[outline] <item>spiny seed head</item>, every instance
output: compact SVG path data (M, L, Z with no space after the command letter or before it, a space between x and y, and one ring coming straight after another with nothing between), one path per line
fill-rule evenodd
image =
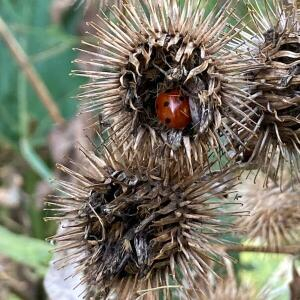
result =
M95 44L83 43L95 50L88 52L93 58L88 61L79 61L91 68L87 71L75 71L74 74L88 77L93 81L85 86L85 90L79 97L83 102L83 110L101 113L104 123L108 122L125 148L131 147L140 152L148 152L161 159L160 165L164 168L172 158L181 164L182 175L192 174L194 166L205 162L209 153L214 150L218 157L221 151L231 158L237 152L239 147L244 145L254 133L255 123L252 119L256 114L256 108L252 109L249 104L253 101L248 93L250 83L244 75L252 66L246 53L236 54L227 46L236 33L236 28L229 24L228 18L234 15L233 9L235 1L228 1L223 6L216 4L215 8L208 12L206 1L191 0L185 1L183 7L175 0L152 1L146 0L133 5L131 0L120 9L113 7L111 13L114 18L100 17L98 22L91 22L90 26L94 31ZM157 109L157 100L160 95L167 94L175 90L188 104L188 108L181 109L178 104L173 110L171 98L165 102L165 107ZM187 121L177 122L179 117Z
M227 275L223 274L222 278L216 274L210 272L208 275L208 280L204 281L196 275L197 285L198 289L203 292L197 294L193 293L190 293L190 298L186 298L184 294L179 291L178 297L179 299L200 300L220 300L218 299L227 300L259 300L268 299L269 293L266 291L262 291L258 292L254 286L248 284L242 283L237 283L236 277L233 269L232 262L225 258L224 264L226 265ZM228 265L230 265L230 269L228 269ZM188 283L185 284L188 286Z
M64 230L52 239L57 242L58 250L72 249L72 253L66 259L73 262L83 274L83 282L88 285L87 296L101 295L104 299L114 294L119 299L135 299L143 289L147 295L159 299L160 292L169 296L177 293L170 286L181 286L183 277L189 282L189 294L191 288L194 294L200 294L194 274L206 281L206 274L210 267L210 261L226 256L222 248L223 241L220 236L234 230L231 226L231 217L242 214L239 209L233 210L238 203L232 203L227 199L228 189L234 185L235 181L230 170L219 172L215 175L196 170L194 174L181 180L174 179L165 187L159 174L132 166L126 156L121 158L116 151L106 151L101 158L84 151L89 163L78 173L62 166L61 170L75 178L77 183L69 183L61 182L61 189L66 196L51 197L48 202L55 206L60 220L64 221ZM140 164L135 161L135 166Z
M300 238L299 233L300 225L300 211L299 188L294 187L293 189L290 182L285 182L283 190L274 184L268 188L258 187L252 183L248 182L241 185L239 192L241 193L243 201L245 205L244 209L250 211L250 216L244 218L237 221L237 229L250 240L258 240L265 246L271 247L275 249L284 245L299 242ZM262 174L256 181L264 180L263 175Z
M215 286L213 288L209 288L207 293L204 297L200 297L197 299L206 300L213 300L217 299L228 300L251 300L255 299L258 300L267 299L262 297L261 297L255 292L254 288L244 285L238 286L238 285L235 280L230 279L226 279L224 280L220 279L215 282Z
M246 43L250 52L263 66L253 73L252 72L253 80L256 86L253 92L257 106L260 107L260 114L258 139L254 138L252 142L252 149L248 159L253 162L253 161L263 169L270 178L282 179L282 171L285 166L289 166L291 176L300 180L300 162L299 158L300 148L300 54L300 29L297 17L297 12L295 8L292 4L284 4L288 1L281 1L274 0L270 1L265 1L263 6L260 2L249 6L250 15L252 20L248 25L248 32L243 34L243 39Z

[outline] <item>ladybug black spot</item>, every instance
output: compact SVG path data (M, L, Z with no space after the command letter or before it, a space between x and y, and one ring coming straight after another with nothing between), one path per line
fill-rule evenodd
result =
M171 121L171 119L167 118L165 120L166 125L167 123L168 125Z
M164 103L164 107L165 107L169 106L169 102L167 101L165 102Z
M185 99L185 97L184 96L180 96L179 99L180 101L184 101Z

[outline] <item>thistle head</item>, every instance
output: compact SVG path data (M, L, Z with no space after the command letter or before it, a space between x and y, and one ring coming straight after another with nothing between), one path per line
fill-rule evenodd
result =
M250 15L252 20L248 26L248 32L243 34L243 38L252 54L262 66L252 73L252 79L256 86L252 91L255 98L256 104L260 109L260 114L258 135L258 139L254 138L251 152L250 161L255 162L266 174L267 179L270 178L274 181L282 180L283 176L282 172L286 167L290 168L291 177L299 180L300 163L299 159L300 147L300 120L299 115L300 92L299 88L300 78L300 70L299 63L300 47L299 38L300 34L296 8L292 4L288 4L283 1L272 0L274 1L266 1L262 7L259 2L249 6Z
M166 0L156 3L150 0L138 2L134 7L131 0L121 8L113 7L111 13L114 19L103 16L96 22L89 23L93 31L94 44L85 43L93 49L90 53L94 59L82 62L92 69L85 71L77 71L73 73L91 78L91 83L85 86L85 90L79 97L83 102L83 111L94 111L102 116L104 122L109 124L125 149L131 147L138 152L149 153L160 161L161 168L168 168L170 160L175 160L180 166L181 176L192 174L194 167L205 163L209 154L214 151L216 157L220 157L224 154L231 159L254 133L256 109L250 107L251 100L248 93L250 83L244 75L251 67L251 63L246 58L247 54L237 54L227 46L236 34L236 28L228 23L228 18L234 15L233 3L217 7L208 13L205 2L193 0L185 1L183 6L179 5L178 1Z
M116 295L118 299L133 299L146 289L145 295L158 298L160 294L167 295L175 295L178 288L185 293L201 294L197 287L198 277L205 281L207 272L210 268L210 261L218 260L226 255L222 249L224 242L221 236L233 231L231 217L242 214L238 203L234 204L227 200L228 190L236 182L230 170L213 175L205 172L209 170L198 171L180 181L173 177L168 185L164 186L164 181L160 174L145 170L139 162L135 161L134 167L126 156L121 159L116 151L107 151L100 158L93 153L84 152L90 165L76 172L60 165L60 169L78 180L75 184L60 182L64 196L50 197L49 203L54 205L58 214L57 219L64 221L63 231L53 238L59 250L72 249L70 256L66 257L67 263L74 263L83 276L82 283L87 283L87 296L98 295L105 297ZM188 292L183 284L188 279Z
M277 184L267 187L257 186L250 182L242 184L239 190L241 194L245 206L244 209L250 212L250 216L237 220L237 229L250 240L259 242L262 246L266 246L276 250L277 249L282 246L299 242L300 238L299 233L300 212L299 199L299 188L295 186L294 189L289 181L286 181L281 189ZM258 183L264 180L264 176L262 175L257 178Z
M252 287L245 285L240 285L239 287L235 280L230 279L226 279L224 280L220 279L215 282L215 284L214 288L210 288L206 296L203 298L200 297L199 299L206 300L222 299L227 300L250 300L255 299L259 300L266 299L259 296Z

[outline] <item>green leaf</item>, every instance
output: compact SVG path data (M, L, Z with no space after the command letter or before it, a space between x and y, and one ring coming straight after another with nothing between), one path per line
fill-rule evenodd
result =
M277 300L289 300L288 289L288 284L289 280L287 277L289 265L286 263L287 255L279 254L251 253L244 252L240 254L240 261L242 265L247 265L248 269L244 268L239 271L241 276L242 282L247 283L255 287L257 291L268 290L268 299ZM278 277L278 270L283 268L281 267L286 267L285 274L283 277L283 273Z
M72 25L72 31L65 28L64 24L54 25L51 20L49 12L51 1L40 1L32 0L24 1L18 0L14 1L0 0L0 14L7 24L14 35L30 58L31 62L44 82L63 116L67 119L72 118L76 113L78 104L72 97L78 93L78 87L85 81L78 77L69 78L69 73L77 66L72 66L71 61L77 57L78 53L72 50L73 47L78 46L80 38L76 36L78 25L80 20L77 17L78 11L74 9L70 9L70 19L74 15L75 24ZM0 104L2 109L0 111L0 141L8 143L15 148L18 148L21 135L18 122L18 110L17 105L19 89L18 82L18 75L21 71L14 58L0 37L0 64L2 73L6 75L1 77L0 84ZM25 83L28 85L26 96L28 104L27 118L29 130L27 137L30 143L34 148L43 147L47 142L47 136L54 126L49 114L34 91L29 83Z
M18 296L14 294L10 294L8 297L8 300L22 300L22 299L18 297Z
M51 258L51 254L52 246L48 243L41 240L36 239L13 233L1 226L0 227L0 254L4 255L17 262L27 266L33 268L36 273L40 276L44 276L47 270L49 262Z
M282 260L284 256L276 254L272 255L273 254L267 254L269 255L258 253L249 253L245 252L240 254L241 263L250 266L247 270L245 269L241 271L241 274L244 279L254 284L257 288L261 288L264 284L270 277L276 268Z

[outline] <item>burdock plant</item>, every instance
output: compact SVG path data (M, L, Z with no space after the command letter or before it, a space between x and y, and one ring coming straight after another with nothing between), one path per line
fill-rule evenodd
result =
M63 229L53 239L57 244L57 251L66 251L70 254L62 260L66 264L75 263L86 287L85 298L100 299L207 299L228 295L228 299L240 297L244 290L236 285L234 290L221 286L208 289L210 276L216 269L216 263L226 261L228 250L225 236L236 231L245 231L250 239L259 236L267 241L266 245L276 249L292 237L291 225L299 220L299 212L292 207L300 202L295 198L289 187L285 198L275 182L279 176L282 181L286 162L298 175L299 167L299 28L295 7L273 0L262 8L255 2L249 5L249 24L243 25L233 7L240 1L227 1L223 4L217 3L211 11L206 8L208 1L189 0L180 5L177 0L146 1L128 1L120 7L113 7L109 16L102 15L97 21L90 22L90 42L84 42L89 59L79 62L86 65L84 71L73 71L77 75L88 77L90 81L79 96L82 101L82 110L94 113L95 119L101 125L100 136L106 139L101 153L83 151L88 163L80 166L75 170L62 166L58 167L73 179L67 182L60 182L62 196L50 197L49 202L57 212L56 218L63 223ZM237 202L232 200L231 191L236 183L237 169L246 167L252 162L256 168L262 168L268 178L273 178L272 190L264 190L265 200L245 195L246 208L251 214L247 217ZM280 201L273 205L275 190Z
M143 169L138 161L132 166L133 153L129 152L120 159L120 153L107 149L100 158L93 153L83 151L89 163L84 169L76 171L60 166L61 170L73 177L77 182L73 184L63 182L59 183L65 196L50 197L49 204L53 205L58 214L55 218L64 222L64 230L52 239L59 244L57 251L70 251L69 257L65 257L62 262L75 264L83 276L82 283L87 285L86 297L97 297L105 299L112 297L116 299L151 299L159 299L160 294L166 299L170 299L179 292L188 299L197 299L203 292L199 284L199 280L205 283L207 279L207 272L211 270L211 263L227 257L224 246L228 243L221 237L235 230L232 225L232 217L242 215L239 204L228 197L228 188L235 184L235 179L230 170L207 176L207 168L195 170L194 174L179 180L172 178L172 184L165 187L160 172Z
M250 217L239 219L236 225L241 235L263 247L269 247L275 251L286 245L294 245L300 242L300 237L299 233L300 225L300 214L299 187L294 187L294 189L289 181L285 180L281 188L274 183L268 187L262 187L261 181L265 180L262 174L258 179L260 186L259 188L251 182L244 183L239 190L245 205L244 209L250 211Z
M261 119L258 139L253 139L253 150L250 160L263 169L266 174L266 184L269 178L275 181L284 177L283 171L289 166L289 173L293 179L299 180L300 163L299 159L300 147L300 112L299 108L300 96L300 69L299 65L300 60L299 26L296 7L286 1L271 0L273 1L265 1L263 5L256 1L248 6L251 19L248 28L243 35L243 41L247 46L250 53L263 67L253 74L252 79L256 86L252 93L257 95L256 100L256 106L260 108Z
M126 151L130 147L136 150L136 155L154 161L156 166L165 169L176 169L179 177L192 173L194 167L206 162L208 154L214 151L217 158L225 155L229 158L235 157L238 152L254 134L255 126L256 107L249 107L253 100L248 93L250 83L243 74L255 67L246 55L236 54L227 47L237 33L238 22L234 27L228 23L228 19L234 16L235 1L227 1L222 6L217 4L211 11L207 11L207 2L195 0L185 1L182 7L177 1L165 0L161 1L137 1L134 7L131 0L120 9L114 6L111 12L112 18L108 19L105 15L90 23L91 33L94 43L83 42L93 50L87 51L91 59L79 62L91 67L89 71L75 71L74 74L91 78L91 83L84 86L84 91L79 97L82 101L83 111L94 111L96 116L100 113L102 122L109 125Z

